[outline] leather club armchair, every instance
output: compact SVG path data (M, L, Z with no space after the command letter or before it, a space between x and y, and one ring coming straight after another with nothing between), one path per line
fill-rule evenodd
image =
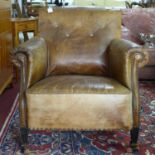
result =
M130 130L131 134L131 145L134 149L137 145L137 141L139 128L140 118L139 114L140 110L137 76L137 70L138 66L144 66L147 62L148 57L146 51L142 48L131 42L127 41L121 39L121 12L117 11L89 8L56 8L53 13L48 13L44 10L40 10L40 28L39 26L40 35L20 45L15 51L13 61L16 65L20 67L21 72L19 105L20 113L20 121L22 145L22 151L24 151L24 147L27 143L28 129L50 129L73 130L106 130L123 129Z

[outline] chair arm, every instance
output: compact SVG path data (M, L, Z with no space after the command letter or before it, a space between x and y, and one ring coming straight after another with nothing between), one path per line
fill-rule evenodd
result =
M109 62L111 74L112 78L113 77L125 86L129 88L131 90L132 94L132 98L133 116L133 127L137 128L139 127L140 119L140 108L141 106L139 97L138 80L138 67L143 67L148 61L148 55L147 51L143 48L129 41L121 40L117 40L117 39L112 41L110 46L109 47L108 55L109 57Z
M148 61L148 54L146 50L140 46L130 41L125 40L121 39L114 39L111 43L108 49L108 57L109 61L110 73L111 76L116 79L125 86L131 89L131 83L134 75L136 78L138 73L133 74L133 72L135 69L137 73L137 67L143 67Z
M44 39L39 37L35 37L35 38L29 40L20 45L19 47L14 50L13 57L13 63L19 67L20 67L21 71L21 81L23 81L23 84L25 88L27 88L29 87L46 76L46 74L48 66L48 52L46 44Z
M20 84L19 101L20 121L20 126L24 128L26 127L27 129L27 113L26 94L25 96L26 89L36 82L42 79L46 75L48 58L48 53L46 45L44 39L37 37L34 38L22 44L17 48L13 51L12 56L12 60L15 65L20 68Z

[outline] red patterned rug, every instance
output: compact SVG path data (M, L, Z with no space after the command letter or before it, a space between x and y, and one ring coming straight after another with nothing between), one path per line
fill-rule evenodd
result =
M29 136L29 145L27 151L26 149L27 154L34 155L132 155L129 145L130 138L129 133L121 130L118 131L94 131L90 132L84 131L65 131L67 132L61 131L30 131ZM140 82L140 96L142 105L141 116L141 123L139 140L140 148L138 155L155 155L155 82ZM0 145L0 155L10 155L19 154L19 147L16 139L19 128L19 114L17 109L13 116L8 130L3 141Z

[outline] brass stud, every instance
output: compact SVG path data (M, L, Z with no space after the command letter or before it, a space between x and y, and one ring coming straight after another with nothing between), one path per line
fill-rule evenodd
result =
M69 35L67 32L66 37L70 37L70 33Z
M92 33L91 32L90 37L93 37L95 35Z

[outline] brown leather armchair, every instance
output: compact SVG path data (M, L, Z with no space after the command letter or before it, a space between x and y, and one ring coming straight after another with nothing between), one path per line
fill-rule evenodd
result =
M131 144L134 148L137 143L139 124L139 115L140 107L137 77L137 70L138 66L142 66L146 63L148 58L145 50L133 43L120 39L121 33L121 13L118 11L108 11L100 9L80 8L57 8L50 14L42 10L40 14L40 36L30 40L24 43L15 50L13 62L21 68L20 97L19 101L21 136L23 144L22 149L27 142L28 129L51 129L74 130L104 130L125 129L131 131Z

